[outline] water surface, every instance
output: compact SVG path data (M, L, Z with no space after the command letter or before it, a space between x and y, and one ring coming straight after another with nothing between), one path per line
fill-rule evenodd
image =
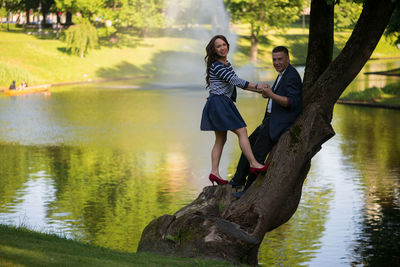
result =
M47 96L39 94L12 98L0 97L0 219L0 223L25 226L39 231L60 233L68 237L123 251L135 251L143 228L153 219L167 213L173 213L196 198L205 186L211 185L207 178L210 166L210 152L214 137L212 133L199 131L201 112L207 94L201 86L188 87L163 84L141 84L129 82L113 83L66 87ZM260 249L259 261L266 266L343 266L376 265L383 262L387 267L399 262L400 208L400 111L337 105L334 110L333 126L337 134L322 146L322 150L312 159L312 167L305 183L301 202L297 211L289 222L267 234ZM240 91L237 105L252 132L264 115L266 101L258 95ZM232 176L240 153L235 135L229 134L221 162L221 174L228 178ZM394 78L360 75L348 90L358 90L360 84L385 83ZM275 75L272 71L260 74L264 80L273 80Z

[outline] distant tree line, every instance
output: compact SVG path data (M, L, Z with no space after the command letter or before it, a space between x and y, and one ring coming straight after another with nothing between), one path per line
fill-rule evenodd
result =
M72 25L74 21L72 17L76 16L81 17L93 23L97 21L110 21L114 27L135 27L141 29L155 27L162 27L164 23L164 18L163 14L164 6L164 0L0 0L2 15L12 12L26 12L27 23L30 23L29 16L31 12L37 13L41 13L44 19L49 12L57 14L57 23L60 23L60 14L65 14L66 18L65 25Z
M80 47L85 43L91 43L90 48L97 39L93 34L93 29L89 29L91 25L101 29L101 37L109 37L111 41L118 32L127 29L135 29L138 35L143 36L151 29L163 28L169 25L166 5L171 2L180 13L176 18L175 22L190 23L191 12L201 12L196 7L199 0L172 1L164 0L0 0L0 17L8 17L11 12L26 12L26 23L29 24L30 14L41 14L44 19L40 22L44 25L47 14L52 13L57 15L57 24L61 22L61 13L65 18L64 25L68 27L74 24L85 24L81 27L75 27L73 36L83 36L78 34L79 28L90 35L90 41L78 41ZM265 36L266 32L272 29L283 28L289 26L298 20L305 9L311 5L311 0L223 0L226 7L230 14L232 22L249 25L251 46L250 51L250 58L254 63L257 58L258 44L261 37ZM355 25L363 7L364 0L324 0L334 7L334 22L333 26L335 30L350 29ZM396 37L399 44L398 34L400 27L400 14L396 11L392 18L386 33ZM73 42L74 38L70 37L68 41ZM83 56L82 50L78 55Z

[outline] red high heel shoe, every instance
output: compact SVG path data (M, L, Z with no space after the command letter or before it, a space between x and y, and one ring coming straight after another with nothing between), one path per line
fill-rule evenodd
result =
M219 185L223 185L228 183L228 181L220 178L215 175L211 173L210 172L209 179L212 183L214 187L214 182L215 182Z
M270 164L266 163L268 164L265 165L261 168L256 168L250 167L250 172L254 174L263 173L265 173L267 170Z

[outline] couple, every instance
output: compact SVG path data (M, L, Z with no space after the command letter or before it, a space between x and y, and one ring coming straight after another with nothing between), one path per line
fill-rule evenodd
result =
M229 50L229 43L223 35L217 35L212 38L206 48L206 55L205 60L207 65L206 74L206 81L210 94L204 107L201 122L201 131L215 131L215 141L211 155L212 168L209 178L212 183L227 184L227 180L222 179L219 174L219 164L224 144L225 144L228 130L234 132L239 137L239 144L242 152L235 175L229 183L233 187L245 186L243 191L234 193L237 198L242 196L259 174L267 171L268 165L263 165L264 161L281 134L291 126L302 110L302 83L300 75L295 68L290 65L288 48L281 46L275 47L272 52L273 66L279 74L272 87L267 84L258 85L239 78L235 73L227 58ZM264 117L262 122L248 138L246 125L235 105L236 97L236 86L246 90L261 93L263 97L269 99Z

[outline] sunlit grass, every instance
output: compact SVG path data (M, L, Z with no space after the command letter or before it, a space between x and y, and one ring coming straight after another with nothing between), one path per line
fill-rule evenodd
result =
M309 32L307 28L302 28L300 24L288 28L278 29L271 29L267 31L263 37L259 40L257 65L261 67L271 67L272 61L271 56L271 52L274 46L283 45L289 48L291 55L291 63L295 65L305 65L307 53L308 37ZM251 44L250 39L250 28L248 24L236 24L233 28L240 37L238 41L238 50L234 58L236 64L241 65L247 64L249 61L250 48ZM400 51L393 43L393 39L383 36L371 57L374 58L400 57ZM337 56L344 47L352 32L351 30L346 30L341 32L335 32L334 37L334 42L333 59Z
M26 34L30 31L12 27L12 32L7 32L4 27L0 29L0 60L1 65L0 72L0 88L8 87L12 80L17 80L17 84L26 79L30 85L69 82L101 80L112 78L145 76L152 75L159 66L161 59L173 56L188 58L192 55L204 55L204 44L195 39L179 36L148 37L140 38L127 32L120 35L124 45L115 45L103 40L101 48L93 50L83 59L66 52L64 43L54 38L54 34L40 37ZM259 41L258 59L257 66L270 68L272 63L271 58L271 49L278 45L285 45L290 49L291 57L291 63L295 65L304 65L306 61L308 37L308 28L303 28L300 24L284 29L269 29ZM236 53L231 56L235 64L241 66L249 63L250 48L249 25L243 24L234 24L231 30L237 32L238 38ZM372 57L376 58L383 57L400 57L400 50L387 38L383 37ZM334 58L341 50L350 36L351 31L335 33Z
M23 228L18 228L10 226L0 225L0 266L234 266L226 262L215 260L205 260L162 256L151 253L135 253L121 252L100 247L78 242L50 234L37 233Z
M0 87L7 87L12 81L16 79L18 85L23 78L30 81L30 85L77 81L84 81L100 79L109 77L102 77L100 70L105 70L109 71L115 68L113 74L117 77L132 77L151 74L154 69L153 60L157 57L168 51L184 51L196 46L197 40L185 38L156 37L152 38L131 38L131 45L122 47L102 47L99 49L93 50L83 59L73 55L68 54L65 50L65 44L59 40L42 40L35 36L29 35L23 32L12 32L0 31L0 61L3 67L0 70ZM17 70L25 75L12 75L16 72L11 70Z
M400 83L394 83L384 86L386 87L380 88L374 87L365 89L365 90L357 92L350 92L342 97L341 99L344 100L357 101L373 103L386 104L400 106Z

